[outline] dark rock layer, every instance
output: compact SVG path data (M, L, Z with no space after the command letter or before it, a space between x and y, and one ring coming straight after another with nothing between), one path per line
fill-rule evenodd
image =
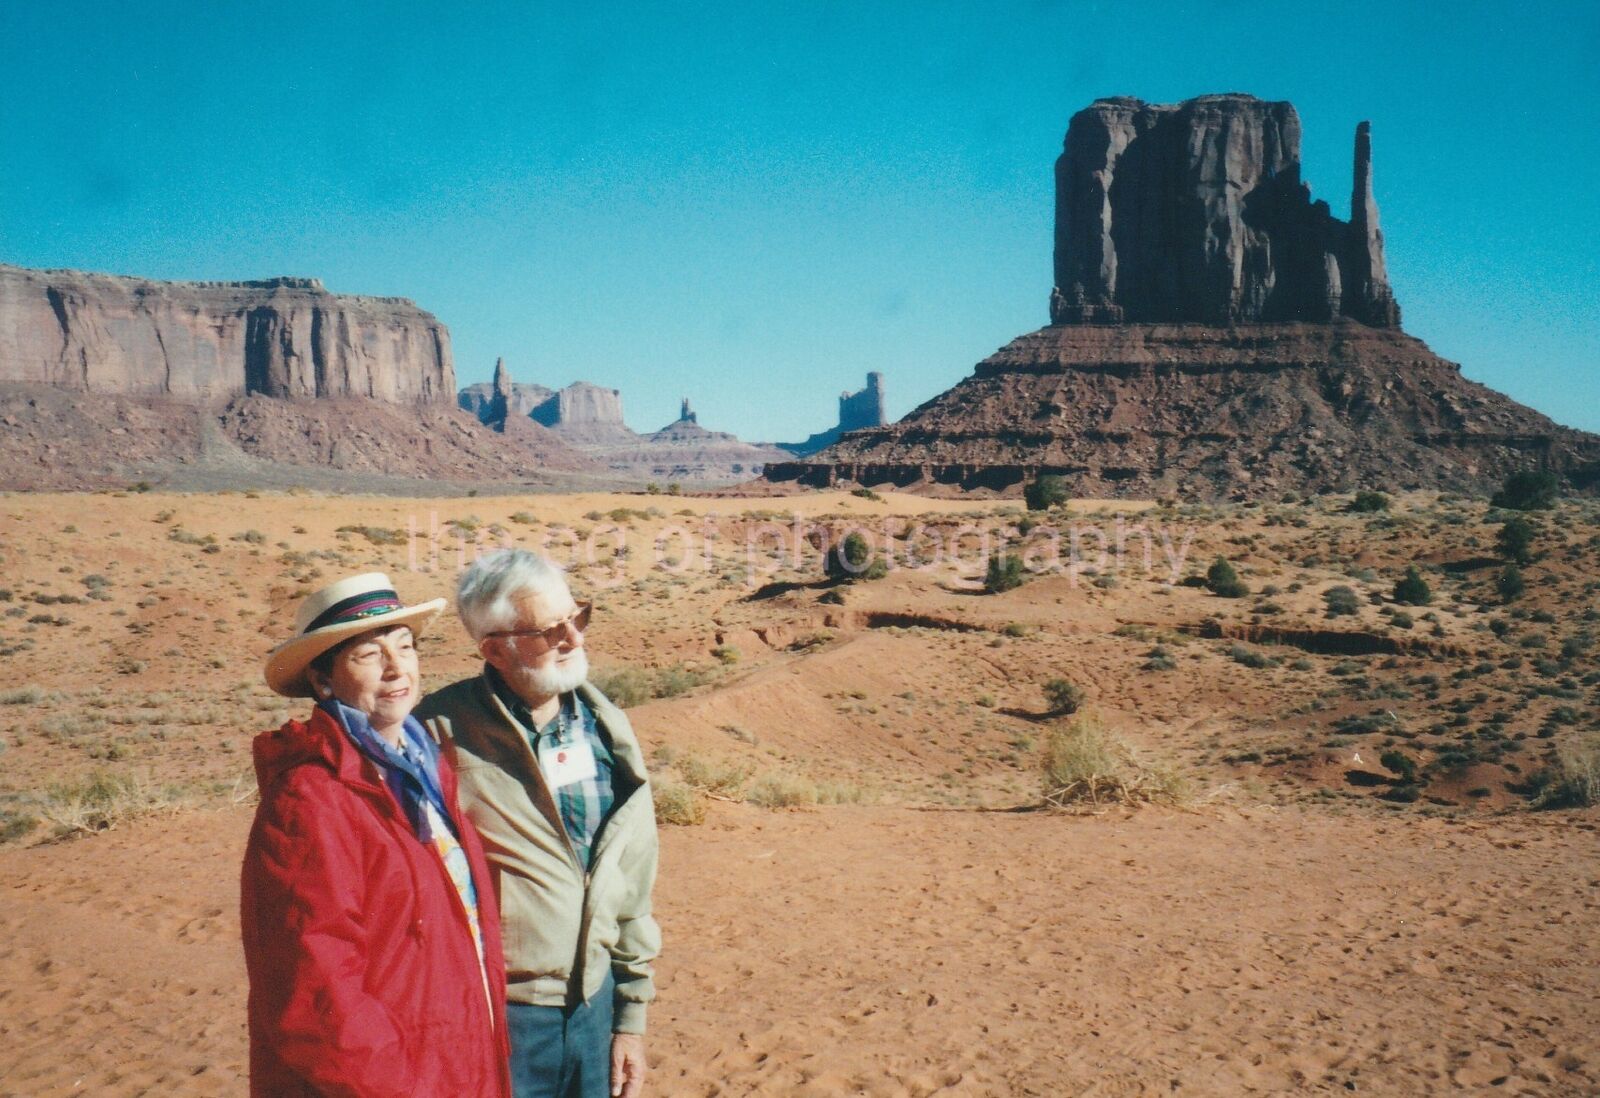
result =
M1432 488L1482 491L1494 487L1512 470L1536 465L1557 470L1574 490L1600 489L1600 436L1572 430L1474 381L1411 335L1343 320L1332 323L1215 327L1200 325L1060 325L1024 335L978 365L973 375L890 426L852 434L809 460L769 464L766 479L820 485L843 483L1015 491L1040 473L1064 475L1075 494L1088 497L1274 498L1288 491Z

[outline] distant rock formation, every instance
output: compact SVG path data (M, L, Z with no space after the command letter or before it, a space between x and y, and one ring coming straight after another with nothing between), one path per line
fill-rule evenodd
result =
M285 398L363 397L398 404L448 403L456 386L448 333L441 323L406 299L331 295L316 278L282 278L242 282L165 282L64 270L36 270L0 265L0 380L101 394L156 395L202 400L225 399L254 393Z
M501 430L491 430L450 404L455 379L447 329L406 299L332 295L315 279L180 283L67 271L38 271L0 266L0 489L94 489L144 480L181 488L314 484L334 490L424 490L433 482L549 484L551 471L600 479L605 469L527 418L501 416Z
M460 407L472 411L483 423L493 426L514 423L520 417L548 428L548 433L621 477L643 481L675 481L702 484L720 484L757 477L768 462L788 456L774 447L745 443L733 435L702 428L688 398L682 398L679 419L654 433L640 436L623 422L621 392L579 380L559 390L515 383L500 359L493 382L464 387L459 396ZM546 394L523 411L524 393ZM501 404L510 409L509 417L495 418Z
M810 455L834 444L845 432L883 426L886 422L882 373L874 371L867 374L865 388L854 393L842 392L839 398L839 420L836 426L810 436L801 443L777 443L778 448L798 456Z
M1350 222L1333 217L1325 201L1313 201L1300 173L1301 123L1292 105L1233 94L1206 96L1173 105L1156 105L1125 97L1101 99L1072 118L1057 166L1055 281L1050 308L1052 323L1185 322L1227 324L1279 321L1328 321L1344 315L1376 327L1398 327L1400 313L1388 284L1374 193L1369 122L1358 125Z
M1226 94L1161 107L1126 98L1102 100L1073 117L1057 169L1056 284L1051 297L1052 326L1018 338L978 365L974 374L896 423L850 433L819 454L766 466L766 479L813 484L889 484L927 490L986 490L1013 495L1038 474L1061 475L1075 495L1091 497L1277 498L1287 492L1429 488L1484 492L1516 469L1538 466L1561 473L1571 490L1600 490L1600 436L1567 428L1461 375L1459 368L1399 329L1399 311L1387 280L1372 181L1369 126L1358 127L1351 222L1336 221L1300 181L1298 118L1291 105Z
M510 373L502 359L497 360L495 380L491 382L478 382L460 389L457 399L458 406L488 424L498 419L497 390L502 375L510 381ZM504 397L505 416L528 418L534 409L554 396L554 390L538 385L511 381L509 394Z
M620 390L601 387L584 381L576 381L552 395L531 411L532 418L548 427L570 427L597 424L620 426L624 425Z

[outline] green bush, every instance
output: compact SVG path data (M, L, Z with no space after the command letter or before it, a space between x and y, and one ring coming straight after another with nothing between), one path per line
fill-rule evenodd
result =
M988 593L999 593L1012 590L1022 585L1025 579L1023 562L1019 556L999 553L991 555L987 563L984 588Z
M1417 566L1413 564L1408 566L1404 577L1395 583L1393 591L1393 599L1399 603L1416 606L1428 605L1432 600L1431 589L1422 576Z
M1416 763L1408 756L1396 750L1391 750L1383 753L1380 757L1380 764L1391 772L1397 775L1400 781L1410 784L1415 782L1417 771Z
M1359 611L1360 601L1356 592L1347 585L1336 585L1323 592L1323 598L1328 616L1343 616L1354 615Z
M1254 669L1260 669L1277 666L1280 661L1256 649L1244 644L1236 642L1229 647L1227 655L1236 662L1244 666Z
M1532 561L1532 548L1536 535L1536 528L1525 518L1519 515L1506 521L1501 527L1496 536L1496 547L1498 555L1509 562L1519 565L1526 565Z
M1497 577L1496 584L1497 591L1504 602L1510 602L1521 596L1525 592L1526 584L1520 569L1514 564L1507 564Z
M1085 697L1083 688L1063 678L1055 678L1046 682L1043 687L1043 691L1052 713L1065 715L1075 713L1081 706Z
M1024 488L1024 499L1028 510L1047 510L1052 507L1065 503L1071 498L1066 478L1055 475L1042 475Z
M887 574L887 565L883 560L872 556L870 543L860 532L852 532L831 548L825 559L824 567L827 577L851 581L880 579Z
M1502 487L1491 499L1491 506L1496 508L1525 511L1550 509L1555 505L1560 480L1554 472L1537 470L1522 470L1510 474L1503 483Z
M1232 565L1225 558L1217 557L1208 569L1205 582L1205 586L1220 597L1229 598L1239 598L1250 594L1250 589L1238 576Z
M1390 498L1382 492L1368 490L1364 490L1356 493L1348 507L1348 511L1360 513L1370 513L1388 510L1390 506Z

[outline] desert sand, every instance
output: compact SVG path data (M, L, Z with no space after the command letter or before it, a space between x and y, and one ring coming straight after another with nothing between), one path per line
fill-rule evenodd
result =
M1015 505L821 492L768 501L630 495L412 500L261 493L1 497L0 744L0 1095L233 1095L245 1091L244 976L238 941L238 864L253 806L249 737L302 707L266 693L258 669L301 594L338 575L383 567L409 600L448 593L465 545L547 543L599 608L588 640L599 677L629 698L659 786L680 790L705 814L697 826L665 825L657 906L666 941L650 1040L656 1095L1015 1095L1184 1093L1591 1094L1600 1089L1600 980L1592 950L1600 928L1600 810L1535 810L1537 775L1597 726L1592 630L1600 509L1573 503L1545 519L1527 596L1506 605L1495 594L1483 503L1418 494L1377 516L1348 514L1341 499L1218 509L1076 503L1051 524L1084 533L1080 564L995 596L982 593L981 537L1043 553ZM1039 749L1059 722L1044 701L1056 677L1082 687L1086 712L1188 782L1182 805L1040 811ZM875 536L921 522L923 532L891 539L898 564L882 579L828 587L807 534L854 524ZM473 672L471 648L452 621L424 638L424 672L433 685ZM1119 521L1163 530L1177 554L1098 559L1089 526L1115 535ZM1228 600L1180 583L1220 554L1234 561L1253 594ZM1421 561L1437 597L1399 623L1388 589L1408 562ZM949 541L965 523L965 551L923 570L930 528ZM1321 593L1342 584L1359 593L1355 614L1329 617ZM1376 760L1406 752L1421 774L1408 783Z

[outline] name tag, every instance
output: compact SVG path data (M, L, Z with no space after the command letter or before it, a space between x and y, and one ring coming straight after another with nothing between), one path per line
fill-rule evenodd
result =
M596 759L587 738L580 738L569 742L558 742L541 746L539 755L541 767L547 782L552 790L557 790L576 783L592 779L597 775Z

